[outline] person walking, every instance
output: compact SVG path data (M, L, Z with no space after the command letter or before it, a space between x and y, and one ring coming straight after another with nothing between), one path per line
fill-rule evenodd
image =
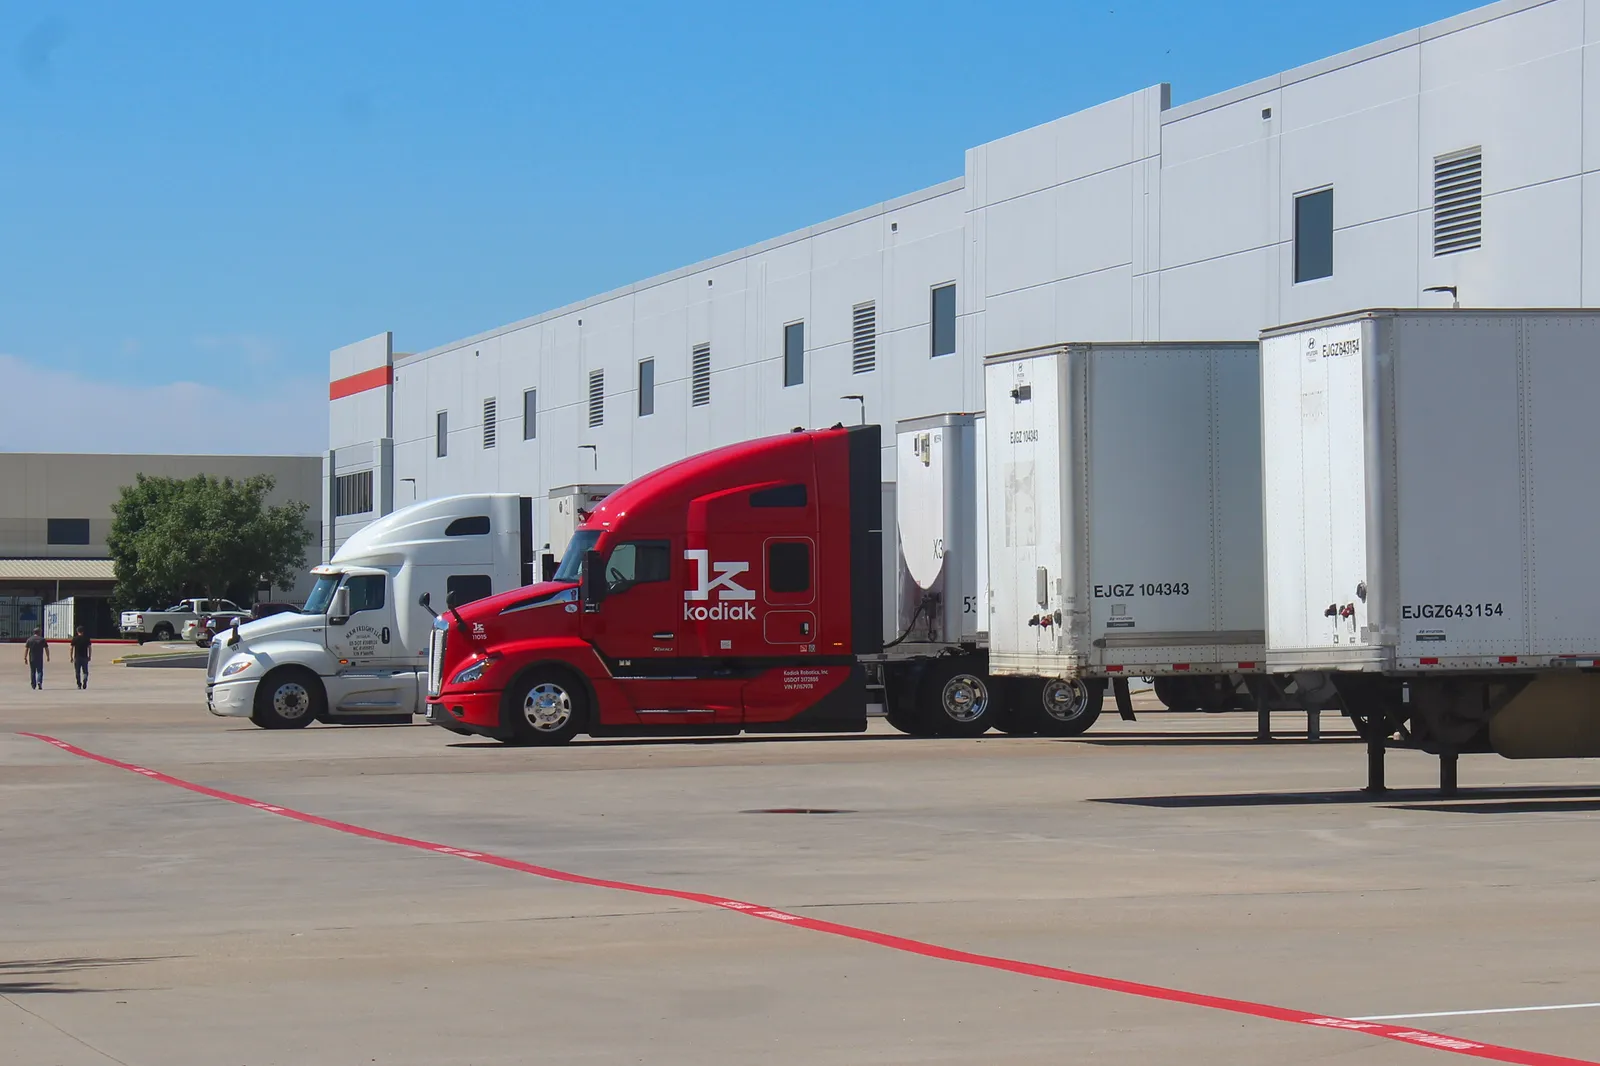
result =
M92 642L85 632L84 627L79 625L71 641L71 655L78 689L86 689L88 684Z
M29 664L31 688L38 690L43 688L44 667L49 658L49 648L40 628L35 628L31 637L24 644L24 659Z

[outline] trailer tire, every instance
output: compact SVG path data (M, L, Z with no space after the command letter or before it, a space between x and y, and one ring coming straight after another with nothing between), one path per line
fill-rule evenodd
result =
M952 658L936 661L925 674L918 692L919 715L931 733L941 736L974 737L986 732L995 719L995 713L1000 703L998 686L987 674L976 668L971 660Z
M1101 713L1105 688L1104 679L1024 679L1014 688L1013 696L1019 711L1032 717L1039 735L1061 737L1081 735L1093 725Z
M1039 733L1039 726L1035 717L1028 713L1027 709L1019 705L1013 697L996 710L994 724L996 729L1003 733L1014 736L1031 736ZM1014 695L1008 691L1008 696Z
M266 729L303 729L326 712L326 694L320 679L309 669L296 666L284 666L269 672L257 686L250 718L258 727Z
M1155 695L1170 711L1195 711L1207 713L1218 713L1242 708L1238 696L1228 675L1198 675L1194 676L1163 676L1155 678L1153 685Z
M507 691L504 716L509 732L506 743L525 746L554 746L568 743L587 727L589 706L586 689L568 671L555 667L535 668L523 676Z

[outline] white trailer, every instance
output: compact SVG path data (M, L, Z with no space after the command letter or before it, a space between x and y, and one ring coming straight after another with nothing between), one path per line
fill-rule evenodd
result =
M575 530L584 522L597 505L621 486L614 484L577 484L550 489L547 499L547 523L548 539L541 552L541 579L548 580L559 563Z
M345 543L328 563L312 568L317 581L302 612L273 615L218 634L211 644L206 674L207 707L213 715L248 717L262 728L300 728L314 721L407 721L424 710L425 675L435 612L532 583L531 499L510 494L447 496L410 505L363 527Z
M1267 330L1262 334L1267 663L1274 671L1297 674L1303 690L1333 688L1369 743L1369 790L1382 791L1384 749L1394 743L1441 756L1441 787L1454 789L1458 753L1491 751L1512 758L1600 756L1600 577L1594 546L1600 523L1592 489L1600 432L1592 398L1600 391L1600 312L1588 310L1386 310L1370 310Z
M990 673L1018 678L1011 690L1013 706L1027 714L1037 702L1063 733L1083 732L1097 718L1108 679L1127 715L1127 677L1153 676L1167 705L1222 710L1252 705L1245 679L1264 674L1259 355L1256 343L1152 343L1067 344L992 356L985 360L991 601L988 628Z

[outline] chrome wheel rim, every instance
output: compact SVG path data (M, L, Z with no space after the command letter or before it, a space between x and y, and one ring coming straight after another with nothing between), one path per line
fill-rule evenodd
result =
M955 722L970 723L979 719L987 712L990 704L989 690L981 678L969 674L961 674L947 681L941 693L941 707L946 716Z
M298 719L308 712L310 704L310 694L307 688L298 682L291 681L280 684L273 693L273 709L282 718L289 720Z
M1055 679L1047 682L1042 692L1042 705L1045 713L1051 718L1060 722L1071 722L1081 717L1087 710L1089 699L1088 689L1084 682L1078 679L1066 680Z
M533 686L525 697L522 709L523 715L530 727L541 732L555 732L565 726L572 717L572 701L569 694L559 685L547 682Z

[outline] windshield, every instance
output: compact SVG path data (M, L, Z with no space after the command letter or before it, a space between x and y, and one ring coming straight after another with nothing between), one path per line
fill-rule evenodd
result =
M326 613L329 603L342 575L319 575L316 583L309 596L303 609L303 613L320 615Z
M553 580L574 582L580 579L585 553L593 548L602 534L597 530L580 530L574 534L568 545L560 565Z

